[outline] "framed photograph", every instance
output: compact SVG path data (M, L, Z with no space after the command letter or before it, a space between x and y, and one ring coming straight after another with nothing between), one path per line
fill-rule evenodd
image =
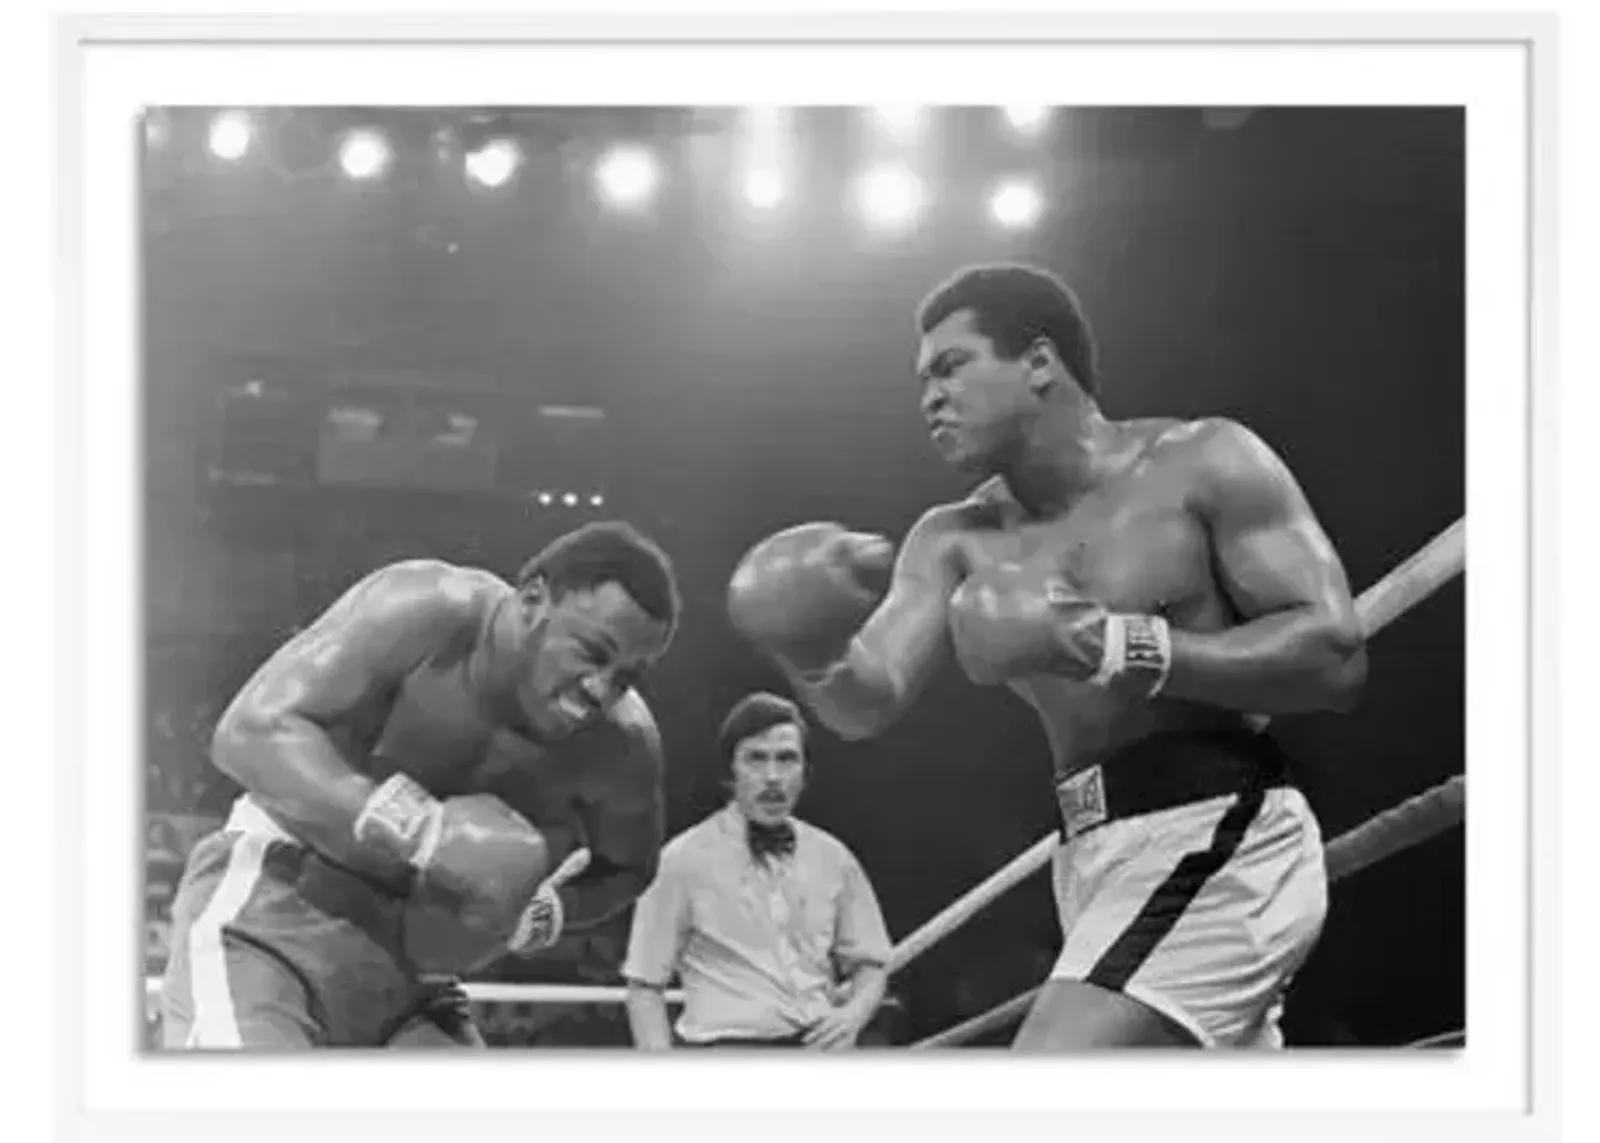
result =
M1102 1138L1549 1137L1553 951L1531 889L1553 861L1550 650L1534 638L1549 518L1552 16L886 14L72 17L58 23L66 450L84 511L66 520L81 608L57 620L103 715L65 722L58 778L63 946L56 1005L77 1040L57 1108L76 1136L278 1137L354 1122L385 1137L778 1133Z

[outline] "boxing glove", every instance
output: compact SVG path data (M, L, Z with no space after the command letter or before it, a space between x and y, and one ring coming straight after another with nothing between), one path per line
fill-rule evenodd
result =
M740 559L726 592L729 620L753 645L783 666L803 674L824 669L843 655L853 637L886 593L895 555L892 543L882 536L850 531L835 523L821 522L800 525L781 531L755 545Z
M355 824L356 840L400 850L415 874L408 917L408 940L415 963L436 971L463 971L503 951L550 869L548 847L542 833L493 795L477 794L439 801L406 775L395 774L374 791ZM431 940L438 947L424 949Z
M1171 666L1171 641L1167 621L1159 616L1114 613L1086 596L1044 562L1024 564L1006 562L983 568L970 575L951 596L948 623L957 660L970 679L985 686L1028 675L1051 674L1101 687L1124 686L1152 697L1161 690Z
M526 958L555 944L561 936L566 916L560 889L586 869L591 857L589 849L581 848L572 853L551 876L541 883L507 926L503 917L491 925L438 900L425 889L414 895L407 904L405 947L407 959L421 972L462 975L472 973L509 954Z
M951 595L948 621L953 647L961 668L973 682L988 685L1034 674L1058 673L1085 681L1095 672L1101 656L1098 644L1106 613L1104 608L1071 589L1059 575L1038 560L1028 564L1004 562L977 569Z

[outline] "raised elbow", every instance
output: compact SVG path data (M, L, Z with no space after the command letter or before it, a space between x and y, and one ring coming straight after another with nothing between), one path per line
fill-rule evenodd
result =
M1358 705L1365 688L1368 662L1364 639L1359 629L1353 624L1341 624L1331 628L1326 635L1324 682L1325 702L1327 709L1339 713L1348 713Z
M828 709L817 711L826 726L841 738L851 742L860 742L875 738L887 731L897 720L905 704L901 688L887 682L875 692L855 696L855 700L847 704L829 704Z
M253 746L271 732L270 721L237 707L233 707L224 713L212 733L209 754L213 765L228 777L243 784L249 773Z
M894 720L890 713L874 710L857 710L845 715L841 712L836 712L830 717L823 719L825 725L843 740L851 742L862 742L876 737L885 731Z
M840 721L827 723L829 727L840 738L849 742L858 742L865 741L873 737L876 732L873 728L859 721L848 722Z

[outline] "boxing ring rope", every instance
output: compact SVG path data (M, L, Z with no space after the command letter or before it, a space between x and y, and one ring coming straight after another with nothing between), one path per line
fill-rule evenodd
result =
M1330 842L1325 849L1330 884L1460 824L1464 817L1465 779L1460 774L1379 814ZM1462 573L1465 560L1465 517L1457 520L1361 594L1355 605L1367 640ZM896 944L887 967L891 974L905 967L1010 889L1047 865L1060 842L1059 830L1043 837ZM624 1002L628 990L621 986L466 982L463 986L469 1000L478 1003L559 1003L614 1004ZM914 1044L915 1050L963 1043L1022 1016L1040 989L1035 987L982 1014ZM1457 1029L1413 1043L1407 1047L1437 1046L1461 1040L1465 1034ZM147 999L160 994L159 978L145 979ZM667 992L668 1003L681 1004L681 989Z
M474 1003L619 1004L625 1001L627 989L623 986L605 986L550 983L521 983L481 981L464 983L463 987L469 999ZM145 979L146 1000L154 1000L160 994L161 980L157 977L149 977ZM664 995L669 1004L682 1004L682 990L668 990Z

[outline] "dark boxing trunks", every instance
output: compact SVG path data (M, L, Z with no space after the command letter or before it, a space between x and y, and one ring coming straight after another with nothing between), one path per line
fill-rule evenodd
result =
M405 899L295 843L247 804L236 810L227 827L201 840L191 852L173 909L172 946L162 989L163 1046L170 1048L276 1048L383 1045L425 1009L434 990L403 957Z

